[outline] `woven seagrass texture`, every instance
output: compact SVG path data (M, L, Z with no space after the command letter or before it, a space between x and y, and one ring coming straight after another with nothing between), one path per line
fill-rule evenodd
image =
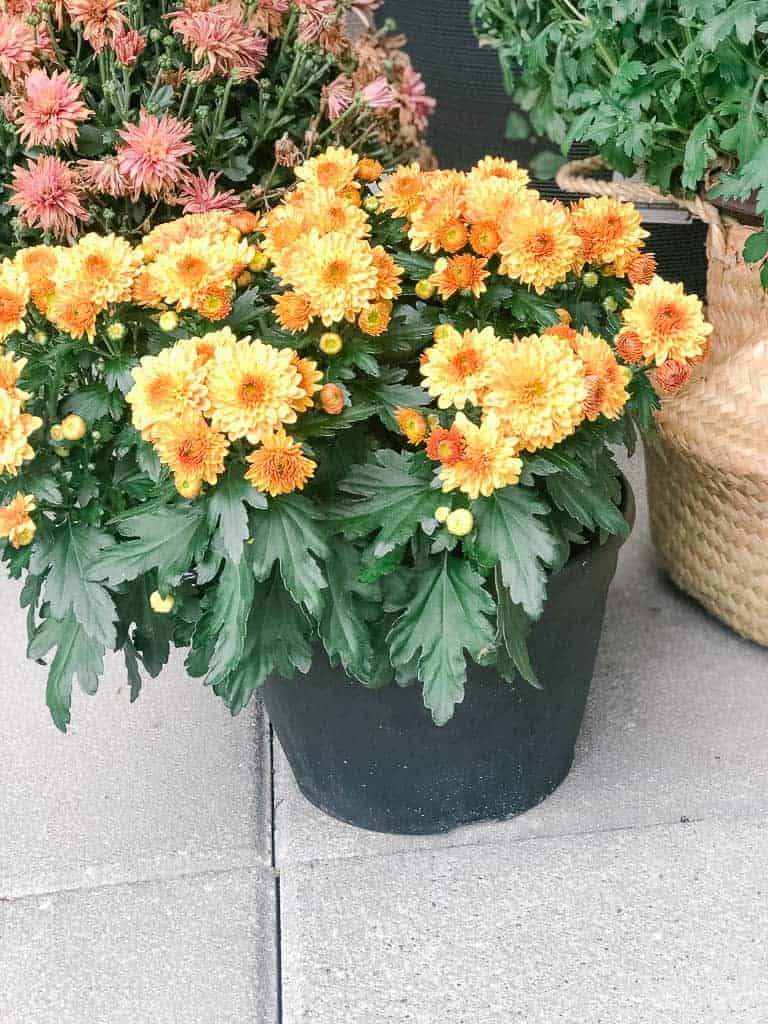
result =
M753 228L712 219L708 236L708 316L714 327L710 359L700 366L687 386L678 395L666 400L657 416L658 431L646 444L647 472L651 532L662 562L672 579L706 608L745 637L768 646L768 299L760 284L758 267L744 263L742 255L743 243Z

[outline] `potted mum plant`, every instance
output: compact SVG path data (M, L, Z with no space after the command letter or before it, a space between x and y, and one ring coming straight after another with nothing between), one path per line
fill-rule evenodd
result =
M58 728L67 729L73 680L94 694L106 651L122 650L135 699L144 673L158 675L173 645L188 648L187 664L236 714L259 687L302 790L327 812L370 828L417 833L521 811L554 790L569 769L593 667L608 586L632 518L632 496L609 446L633 443L657 403L650 375L672 382L702 353L709 329L697 299L656 277L636 210L611 200L589 200L574 210L540 199L516 164L488 157L468 173L402 167L382 179L380 165L345 148L332 148L297 168L298 186L261 218L240 211L190 215L152 229L138 245L117 236L88 235L69 247L32 246L1 266L2 332L7 348L0 372L1 532L8 569L24 581L31 658L49 660L47 701Z
M375 2L356 0L193 0L183 5L113 1L63 0L57 3L15 0L0 9L0 211L0 253L34 241L66 241L86 232L116 232L135 239L156 223L189 213L256 208L275 198L292 178L292 167L333 143L351 145L388 165L427 155L419 140L431 108L422 79L412 67L398 37L374 30L369 21Z

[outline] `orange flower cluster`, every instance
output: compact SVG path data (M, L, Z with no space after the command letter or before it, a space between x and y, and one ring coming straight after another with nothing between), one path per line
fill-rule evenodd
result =
M303 454L300 445L286 434L284 425L295 423L299 413L311 407L322 377L312 360L301 358L293 349L277 349L258 340L238 339L228 327L199 337L185 338L154 356L145 356L133 373L135 384L127 396L135 426L153 445L161 461L171 469L179 492L189 498L198 496L204 483L214 485L223 471L232 442L242 441L259 446L248 454L246 477L256 488L273 496L303 488L317 466Z

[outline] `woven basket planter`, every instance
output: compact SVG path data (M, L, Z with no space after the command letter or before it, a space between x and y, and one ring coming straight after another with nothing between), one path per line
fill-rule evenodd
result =
M658 429L645 443L651 533L662 563L673 582L743 636L768 646L768 296L760 284L758 266L745 263L742 256L744 241L756 229L721 217L712 205L698 199L680 203L708 224L707 314L714 327L710 358L697 369L687 386L672 398L666 398L656 418ZM629 182L616 183L581 177L597 168L594 162L565 166L562 184L578 182L578 190L639 202L665 199L646 185Z

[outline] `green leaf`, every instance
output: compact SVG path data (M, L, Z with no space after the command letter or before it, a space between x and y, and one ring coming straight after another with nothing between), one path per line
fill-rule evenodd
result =
M136 357L129 355L119 355L106 361L104 371L105 382L110 391L118 391L125 395L130 391L134 384L134 380L131 371L137 364Z
M137 579L124 588L124 592L115 594L115 599L119 612L121 630L118 639L118 645L124 635L123 645L130 645L151 677L156 678L167 663L170 653L170 644L174 626L175 616L160 614L153 611L150 604L151 593L156 589L156 578L154 574L148 574ZM131 624L135 624L132 636L128 636Z
M63 410L67 413L74 413L80 416L90 424L103 417L110 416L113 420L118 420L123 416L126 407L120 393L115 391L111 391L103 384L98 383L85 387L69 396L63 404Z
M258 491L244 478L243 467L231 463L225 474L219 478L216 485L208 494L206 507L209 528L212 532L214 546L218 551L237 564L240 560L244 545L249 535L248 508L264 509L268 506L265 496Z
M686 143L681 182L684 188L695 190L701 180L708 165L717 155L716 151L709 143L710 137L718 131L718 124L716 118L709 114L699 120L692 130Z
M557 173L567 160L563 155L548 150L544 150L535 154L530 162L531 171L536 179L547 181L554 179Z
M508 115L505 126L505 138L510 141L514 141L524 139L528 137L530 130L527 120L519 111L512 109Z
M547 490L554 504L590 530L603 529L609 533L626 537L629 533L629 526L603 480L593 479L587 485L569 473L561 473L546 478Z
M399 428L394 416L394 410L399 407L415 408L430 405L431 399L427 392L419 386L402 383L406 376L406 370L383 368L378 380L360 380L349 386L354 406L360 401L366 402L388 429L397 432Z
M66 732L70 719L71 694L73 680L77 678L82 690L90 695L95 694L103 667L104 647L87 635L70 611L62 621L49 617L43 620L28 647L28 657L39 661L55 647L56 652L50 666L46 691L46 701L54 723L60 731Z
M532 686L541 688L530 658L527 643L527 638L531 628L531 621L522 608L512 600L503 580L500 567L496 566L495 583L497 599L497 623L495 664L499 672L508 682L513 683L518 674Z
M328 556L327 544L318 523L320 515L306 498L293 494L270 500L266 509L252 512L254 529L250 555L256 580L263 581L270 575L274 566L278 564L283 582L295 601L303 605L316 620L322 613L322 590L328 586L316 559L325 560Z
M325 511L333 524L350 537L359 537L377 531L374 556L381 557L410 538L423 521L433 518L435 510L443 501L441 492L433 488L434 473L431 464L420 454L382 450L375 453L374 461L354 467L339 485L341 491L358 496L358 500L340 500L329 504Z
M312 662L312 646L310 640L310 624L302 609L294 602L282 583L279 572L274 572L270 578L257 585L247 625L245 646L239 665L221 682L214 687L214 691L227 705L234 716L246 706L254 690L262 686L268 677L277 675L290 680L297 672L307 674Z
M443 725L452 717L455 705L463 701L466 678L465 649L477 661L494 645L494 631L488 619L494 613L495 605L491 595L484 589L482 577L460 558L444 555L416 574L416 593L388 634L391 661L395 669L405 669L418 658L418 678L423 684L424 704L431 712L435 724Z
M47 557L50 567L45 586L45 594L53 618L62 621L71 612L84 631L93 639L109 649L115 648L117 611L109 593L103 585L88 578L94 567L101 564L106 554L114 545L113 537L97 528L69 521L54 532Z
M748 262L758 262L764 258L768 252L768 230L763 230L749 235L746 240L743 249L743 253L744 259Z
M359 553L352 545L342 541L333 545L333 557L327 562L328 589L324 591L325 605L319 627L320 635L332 665L341 663L347 674L365 685L380 685L380 661L375 650L368 621L376 615L376 605L382 600L379 588L372 584L361 584L359 577L361 565Z
M192 647L186 663L191 676L200 676L207 673L206 685L216 686L224 682L239 665L244 653L247 625L254 597L254 579L251 567L247 559L243 558L237 563L226 561L217 582L208 592L204 600L205 610L195 628L192 640Z
M477 531L477 544L483 553L490 555L492 564L499 564L504 585L509 591L512 601L522 606L525 612L533 619L540 617L546 595L547 577L546 566L552 565L556 557L555 541L543 517L550 512L549 506L530 488L517 485L495 491L490 497L479 499L473 504Z
M239 336L247 333L258 325L259 318L270 312L270 307L264 304L260 299L261 292L259 288L249 288L238 296L229 315L226 319L226 325L230 327L233 332Z
M208 539L203 508L191 504L164 506L150 512L142 512L119 521L117 525L120 534L131 539L115 545L101 555L99 562L90 570L90 579L105 581L113 587L156 569L161 582L173 585L193 565Z

